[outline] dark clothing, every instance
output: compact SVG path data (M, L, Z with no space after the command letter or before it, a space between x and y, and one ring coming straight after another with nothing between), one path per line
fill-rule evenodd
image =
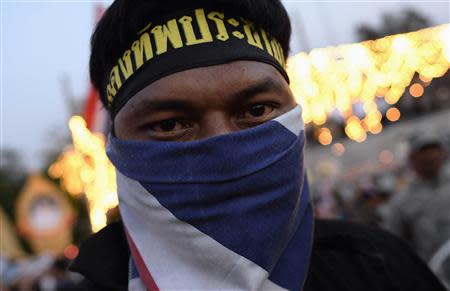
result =
M314 242L309 271L304 291L425 291L445 291L445 289L427 267L411 250L403 241L381 230L344 222L319 220L315 222ZM127 290L128 281L129 250L121 223L115 223L107 227L86 241L81 247L80 254L71 266L71 270L83 274L89 281L84 282L84 290Z

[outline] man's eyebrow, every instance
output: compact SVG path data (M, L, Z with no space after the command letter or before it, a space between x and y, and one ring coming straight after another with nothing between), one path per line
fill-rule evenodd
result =
M140 100L133 105L133 114L138 115L150 112L163 111L194 111L194 107L192 103L182 100L173 100L169 99L165 100L160 96L155 100L151 100L154 98L144 98ZM260 93L275 91L281 90L283 86L278 82L269 77L259 80L247 87L231 95L232 99L238 102L248 99Z
M189 102L177 100L153 100L143 99L135 105L136 113L143 111L147 112L152 111L180 111L191 110L194 108L193 107Z
M232 96L234 100L244 100L256 95L260 93L262 93L281 90L282 86L279 82L274 81L272 78L268 77L266 78L261 80L238 92L233 94Z

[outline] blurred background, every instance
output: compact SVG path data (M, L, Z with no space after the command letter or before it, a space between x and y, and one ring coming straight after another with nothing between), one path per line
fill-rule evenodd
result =
M450 282L450 167L449 163L450 137L450 38L448 1L283 1L290 15L293 28L292 49L288 64L292 90L302 106L308 137L306 156L316 217L345 219L383 228L404 238L446 284ZM89 236L119 218L115 188L115 172L104 153L105 137L109 129L109 121L88 79L89 38L95 24L111 1L1 1L0 13L1 34L0 57L1 130L0 139L0 290L70 290L81 278L65 269L77 255L79 244Z

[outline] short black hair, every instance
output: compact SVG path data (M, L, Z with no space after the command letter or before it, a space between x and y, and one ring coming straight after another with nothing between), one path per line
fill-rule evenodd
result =
M97 25L91 39L90 76L92 84L100 93L101 99L106 108L107 101L104 87L110 71L118 59L134 40L137 32L147 25L149 20L178 10L191 8L208 7L237 15L251 21L257 27L263 28L280 42L285 56L289 54L289 45L291 33L291 28L288 15L280 0L115 0L107 10Z

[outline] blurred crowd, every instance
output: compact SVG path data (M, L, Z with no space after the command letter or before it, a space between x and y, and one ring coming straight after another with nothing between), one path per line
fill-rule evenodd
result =
M406 162L402 165L392 169L379 171L368 176L363 173L357 178L351 181L340 179L318 179L313 184L313 194L315 205L315 214L317 218L330 219L344 219L379 227L405 239L421 258L427 262L433 271L450 287L450 175L449 146L448 141L438 137L433 132L424 132L411 137L409 141L409 150Z
M79 274L68 271L70 260L64 257L55 257L49 254L23 259L15 260L11 260L4 256L0 256L0 291L11 291L15 290L26 291L34 291L79 290L78 288L83 279Z

